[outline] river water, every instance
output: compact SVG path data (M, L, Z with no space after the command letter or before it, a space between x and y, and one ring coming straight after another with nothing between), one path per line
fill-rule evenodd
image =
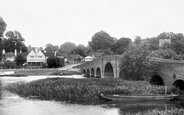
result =
M122 115L126 113L127 112L132 112L145 111L155 109L160 109L162 110L169 109L176 106L175 104L171 102L167 103L160 103L156 102L148 103L131 103L126 104L122 102L105 102L101 104L97 105L92 105L76 104L72 104L60 101L47 101L32 99L24 98L20 97L17 95L7 91L1 89L1 86L16 82L23 81L28 82L34 80L41 79L49 77L59 77L57 76L32 76L28 77L0 77L0 85L1 83L0 90L0 115ZM71 77L78 78L82 78L82 77L78 75L76 76L70 76ZM67 77L69 77L68 76L64 76Z

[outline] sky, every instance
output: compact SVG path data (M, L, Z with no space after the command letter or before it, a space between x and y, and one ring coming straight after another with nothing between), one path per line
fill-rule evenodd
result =
M88 45L88 41L91 41L92 36L96 33L102 30L108 33L109 35L118 39L122 37L127 37L133 40L137 35L144 39L144 38L157 37L160 33L165 32L184 33L184 0L1 0L0 5L0 17L2 17L7 24L7 28L6 31L15 30L19 31L25 39L25 43L27 46L30 45L36 47L43 47L47 44L51 44L59 46L66 42L71 42L77 45L82 44L86 46Z

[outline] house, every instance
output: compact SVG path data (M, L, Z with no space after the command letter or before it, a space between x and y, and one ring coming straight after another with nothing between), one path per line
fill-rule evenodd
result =
M163 47L165 43L171 44L171 39L159 39L159 47Z
M27 59L27 64L30 65L39 66L43 63L45 63L46 59L46 57L42 51L37 48L35 50L31 50L26 57Z

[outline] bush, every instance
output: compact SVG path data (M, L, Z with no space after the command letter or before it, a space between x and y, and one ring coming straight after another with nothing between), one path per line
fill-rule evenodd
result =
M48 67L59 67L64 66L64 59L63 58L53 57L49 57L47 60Z
M21 65L22 66L26 61L26 57L25 59L22 55L18 55L15 57L15 61L16 65L20 66Z
M150 52L146 46L144 45L137 45L135 46L130 46L128 50L124 53L122 57L122 61L120 65L120 78L122 78L128 80L143 80L147 79L147 81L156 70L156 64L151 63L150 60Z
M16 66L16 64L14 62L10 61L4 61L3 67L6 68L15 68Z
M169 49L164 49L166 50L160 49L158 50L157 50L151 53L151 57L155 57L167 59L180 60L182 59L182 56L176 54L173 50Z

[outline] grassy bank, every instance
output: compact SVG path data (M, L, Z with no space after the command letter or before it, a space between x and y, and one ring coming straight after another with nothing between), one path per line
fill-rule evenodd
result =
M62 70L64 71L59 70L56 68L52 69L12 69L2 70L2 72L5 71L13 71L16 73L13 75L12 76L22 77L20 76L34 76L49 75L60 75L62 72L64 76L65 75L69 75L78 74L76 75L81 74L80 72L71 70Z
M177 109L179 108L174 108L170 109L162 110L156 109L143 112L133 113L130 112L126 113L122 113L125 115L183 115L184 113L184 109L183 108Z
M10 85L6 87L6 89L14 93L16 93L23 97L35 96L39 97L39 99L53 100L74 101L82 101L80 100L87 101L97 101L99 100L99 96L101 93L105 94L109 94L114 93L112 94L140 95L165 94L165 87L151 86L148 82L142 81L127 81L120 79L77 79L57 78L46 78L48 79L44 79L30 82L31 83L18 83L10 84ZM168 88L168 92L166 93L171 93L171 88Z

